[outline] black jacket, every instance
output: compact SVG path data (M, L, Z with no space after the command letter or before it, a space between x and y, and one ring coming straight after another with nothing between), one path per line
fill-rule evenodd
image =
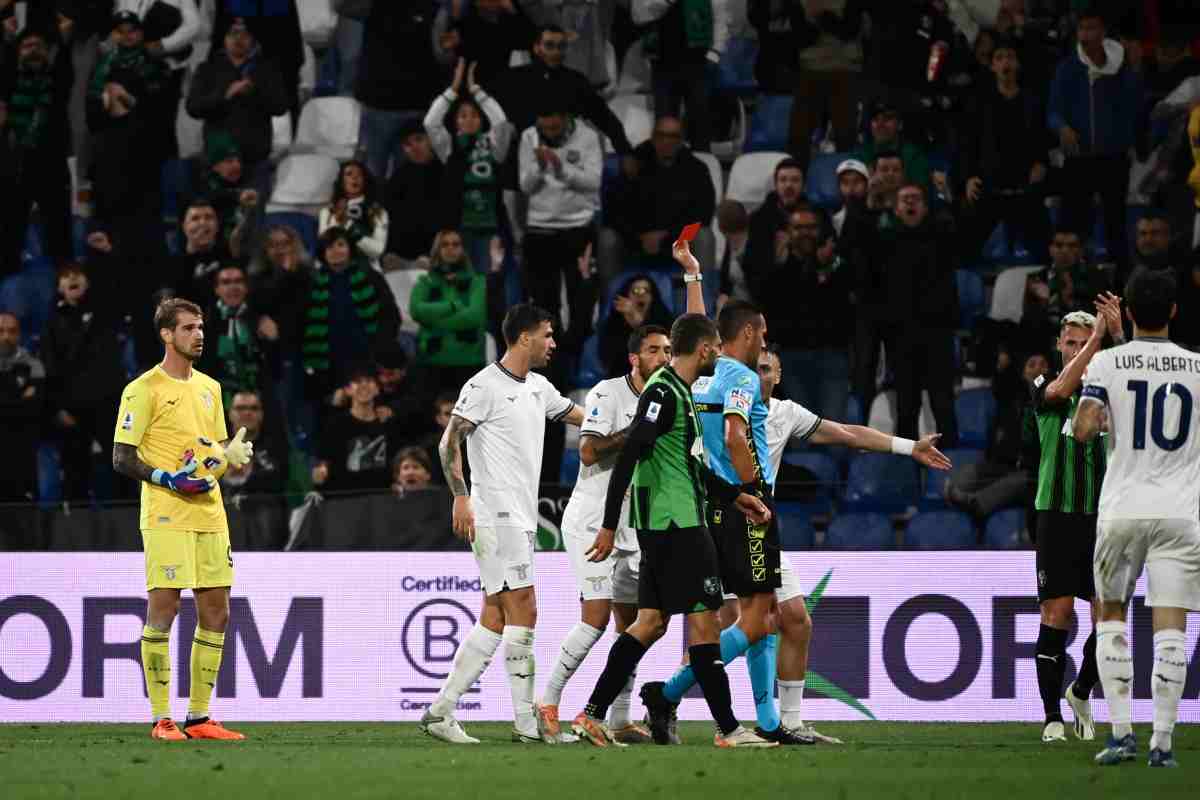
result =
M375 2L365 26L365 35L355 96L363 105L386 110L426 110L445 82L444 70L434 57L433 24L439 5L431 0L413 0L409 2Z
M972 129L970 135L962 138L962 180L977 176L983 179L985 193L1000 188L1026 187L1033 164L1039 162L1049 167L1049 152L1055 145L1046 126L1044 105L1034 93L1024 89L1011 101L1001 96L994 82L981 88L968 104L967 120Z
M494 80L507 69L513 52L530 48L538 31L518 5L514 4L515 13L502 13L494 20L489 20L479 13L474 4L455 25L462 39L461 55L467 63L476 63L476 81L491 93Z
M302 332L303 314L309 299L310 283L310 270L305 267L299 267L290 273L276 268L251 278L251 295L254 299L254 305L261 313L275 321L279 327L280 341L285 347L295 347Z
M851 300L854 279L851 266L835 255L833 263L825 269L820 268L815 258L799 259L793 255L781 265L775 261L773 248L765 252L755 251L764 258L747 271L749 288L757 306L769 321L769 338L772 343L790 349L845 348L849 342L853 323Z
M289 110L290 102L280 69L276 62L262 56L250 60L240 68L235 66L222 51L218 51L196 70L186 104L186 111L192 117L203 120L206 140L212 130L224 130L232 136L238 145L244 164L255 164L269 158L273 138L272 118ZM230 85L244 77L251 78L255 88L226 100L226 92Z
M860 313L872 314L880 322L914 324L930 327L956 328L959 320L957 293L955 237L945 224L931 217L915 228L908 228L894 219L889 227L878 227L866 233L870 238L856 265L856 289L860 304Z
M565 67L552 69L535 58L533 63L505 70L493 82L493 94L518 133L513 142L519 141L520 133L535 123L540 104L549 97L565 101L570 114L588 121L611 140L616 151L621 154L631 153L634 147L628 140L622 124L605 101L595 90L586 76L577 70Z
M744 264L748 283L752 281L752 271L760 265L773 263L775 244L775 237L778 232L785 229L788 223L788 213L781 208L777 193L772 191L767 196L763 204L750 216Z
M408 259L429 254L434 238L440 227L440 208L436 200L442 195L445 166L435 157L430 163L422 165L406 161L395 169L385 188L384 201L390 221L388 251Z
M123 318L115 304L98 294L97 286L93 284L83 301L75 308L60 300L48 321L42 336L40 355L47 374L47 401L51 411L95 408L98 404L110 403L119 395L126 381L122 350Z
M296 0L291 0L286 14L278 17L258 15L248 17L247 22L264 55L277 63L284 74L289 86L298 79L298 72L304 61L304 44ZM234 18L245 15L244 9L236 12L229 8L231 0L218 0L212 35L212 52L223 49L225 35Z
M687 148L681 148L673 165L663 166L657 161L652 143L646 142L634 149L634 156L639 162L638 177L625 183L622 191L623 197L620 207L626 217L616 222L623 233L635 236L647 231L665 230L672 234L664 238L660 254L669 258L673 238L687 223L700 222L707 226L711 221L716 205L715 193L707 167Z

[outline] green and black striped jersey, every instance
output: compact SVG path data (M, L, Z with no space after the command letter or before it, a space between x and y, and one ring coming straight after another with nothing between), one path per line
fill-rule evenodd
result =
M1096 437L1086 444L1078 442L1072 435L1072 422L1080 397L1079 391L1066 401L1054 403L1047 402L1044 394L1057 375L1044 375L1034 382L1033 403L1040 449L1035 507L1039 511L1097 514L1106 465L1105 436Z

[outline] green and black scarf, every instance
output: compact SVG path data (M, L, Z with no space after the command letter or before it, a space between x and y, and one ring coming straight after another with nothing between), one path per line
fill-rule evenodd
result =
M232 407L232 399L235 392L247 390L260 391L259 385L262 357L257 338L246 318L247 307L243 304L237 308L231 308L219 299L216 306L220 322L216 351L221 371L217 378L222 387L224 408Z
M21 69L17 74L12 94L8 102L8 125L13 143L18 150L30 150L45 140L48 133L51 111L55 96L53 76L49 70L30 71Z
M328 266L321 266L313 276L309 300L304 319L302 355L305 371L310 374L325 373L331 369L332 347L330 341L331 294L330 285L332 277ZM362 322L368 338L374 336L378 330L378 321L381 309L379 296L362 265L356 262L347 267L352 299L358 319Z

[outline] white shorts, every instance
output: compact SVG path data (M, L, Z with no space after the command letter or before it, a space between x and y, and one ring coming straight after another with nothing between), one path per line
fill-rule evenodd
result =
M476 526L475 539L472 546L485 593L490 596L506 590L514 590L533 586L535 581L534 556L536 533L511 526Z
M781 556L780 568L781 586L775 590L776 601L781 604L797 597L804 597L805 593L786 556ZM736 600L738 596L726 592L723 596L724 600Z
M564 525L562 529L564 543L576 580L578 591L582 600L610 600L620 604L638 605L638 576L640 552L614 549L608 558L601 562L590 562L585 555L595 541L595 531L579 533L575 528L569 528Z
M1181 608L1195 611L1200 609L1200 521L1184 519L1100 519L1099 523L1094 561L1095 584L1098 597L1102 601L1127 603L1133 595L1136 583L1144 568L1147 575L1147 605L1154 607Z

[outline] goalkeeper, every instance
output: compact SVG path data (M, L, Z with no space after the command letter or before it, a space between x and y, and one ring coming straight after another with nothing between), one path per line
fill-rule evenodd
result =
M252 444L244 441L245 429L228 439L219 383L192 368L204 348L203 318L199 306L174 297L159 304L153 321L166 350L163 361L131 382L123 392L114 439L113 466L116 472L142 482L140 524L144 547L148 605L141 646L142 664L153 717L152 737L159 740L210 739L244 739L242 734L226 729L207 712L221 662L233 574L233 565L227 521L218 481L229 465L244 466L252 457ZM173 721L170 710L170 679L169 632L178 611L181 589L193 590L198 618L190 656L190 698L187 717L182 728Z

